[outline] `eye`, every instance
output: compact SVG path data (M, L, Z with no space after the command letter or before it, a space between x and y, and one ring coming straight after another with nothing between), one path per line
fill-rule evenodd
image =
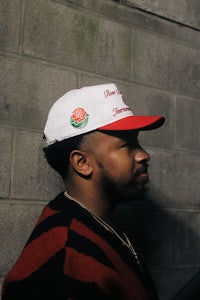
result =
M128 148L135 149L139 147L140 147L139 142L138 140L128 140L130 141L125 141L127 142L123 143L121 147L124 148Z
M130 147L131 145L131 143L130 142L126 142L122 144L122 147L125 148L126 147Z

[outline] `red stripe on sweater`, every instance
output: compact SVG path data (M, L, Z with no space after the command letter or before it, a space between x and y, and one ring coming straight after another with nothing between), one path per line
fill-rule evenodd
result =
M77 252L74 248L66 248L66 260L64 268L65 275L67 275L70 277L83 283L95 283L106 293L116 297L116 299L130 300L131 299L140 300L144 300L148 299L142 289L134 282L129 282L124 276L124 278L119 274L110 268L97 261L91 256L87 256L82 253Z
M88 280L94 280L95 276L100 286L103 285L106 289L104 280L108 280L113 283L116 281L116 285L120 283L123 287L124 293L130 296L126 298L124 294L124 299L130 299L134 296L134 300L138 299L142 300L144 299L148 299L146 292L141 282L130 268L123 261L113 248L102 238L91 230L88 227L76 220L73 220L70 229L89 239L99 247L113 264L119 275L114 274L112 270L93 259L95 258L87 257L83 254L80 254L75 257L76 261L75 262L78 267L80 266L80 271L78 274L78 279L82 281L86 280L86 275L89 271ZM70 273L73 277L73 269L67 264L69 263L68 256L68 249L67 251L67 261L65 267L67 268L65 272ZM73 254L73 250L71 248L71 255ZM75 270L75 279L77 274Z
M23 250L19 258L16 263L7 276L6 281L15 281L24 279L30 276L34 272L36 271L44 264L61 249L64 248L66 240L68 236L68 230L64 227L56 227L44 233L40 236L28 244Z
M46 206L43 211L38 220L36 224L36 226L39 224L45 219L59 212L54 210L53 210L48 206Z

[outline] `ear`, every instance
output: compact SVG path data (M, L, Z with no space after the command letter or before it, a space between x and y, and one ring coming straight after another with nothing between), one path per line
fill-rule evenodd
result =
M73 150L70 155L70 162L74 170L80 175L84 177L87 177L91 175L92 173L92 169L91 162L87 153L83 151L77 150Z

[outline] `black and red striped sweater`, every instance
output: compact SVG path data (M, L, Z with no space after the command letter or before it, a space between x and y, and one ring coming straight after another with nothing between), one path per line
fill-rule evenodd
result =
M154 286L145 267L142 264L142 272L139 267L131 251L114 235L108 231L91 216L90 213L75 202L68 199L61 193L45 207L29 239L16 263L7 275L4 281L2 292L2 300L12 300L16 299L25 300L78 300L83 299L106 300L154 300L158 299Z

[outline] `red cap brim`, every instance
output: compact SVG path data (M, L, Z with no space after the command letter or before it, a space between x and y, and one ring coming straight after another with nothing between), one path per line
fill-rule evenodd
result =
M165 117L161 116L129 116L124 118L104 126L103 126L97 129L102 130L114 130L118 131L125 130L150 130L158 128L163 125L163 124L165 121Z

